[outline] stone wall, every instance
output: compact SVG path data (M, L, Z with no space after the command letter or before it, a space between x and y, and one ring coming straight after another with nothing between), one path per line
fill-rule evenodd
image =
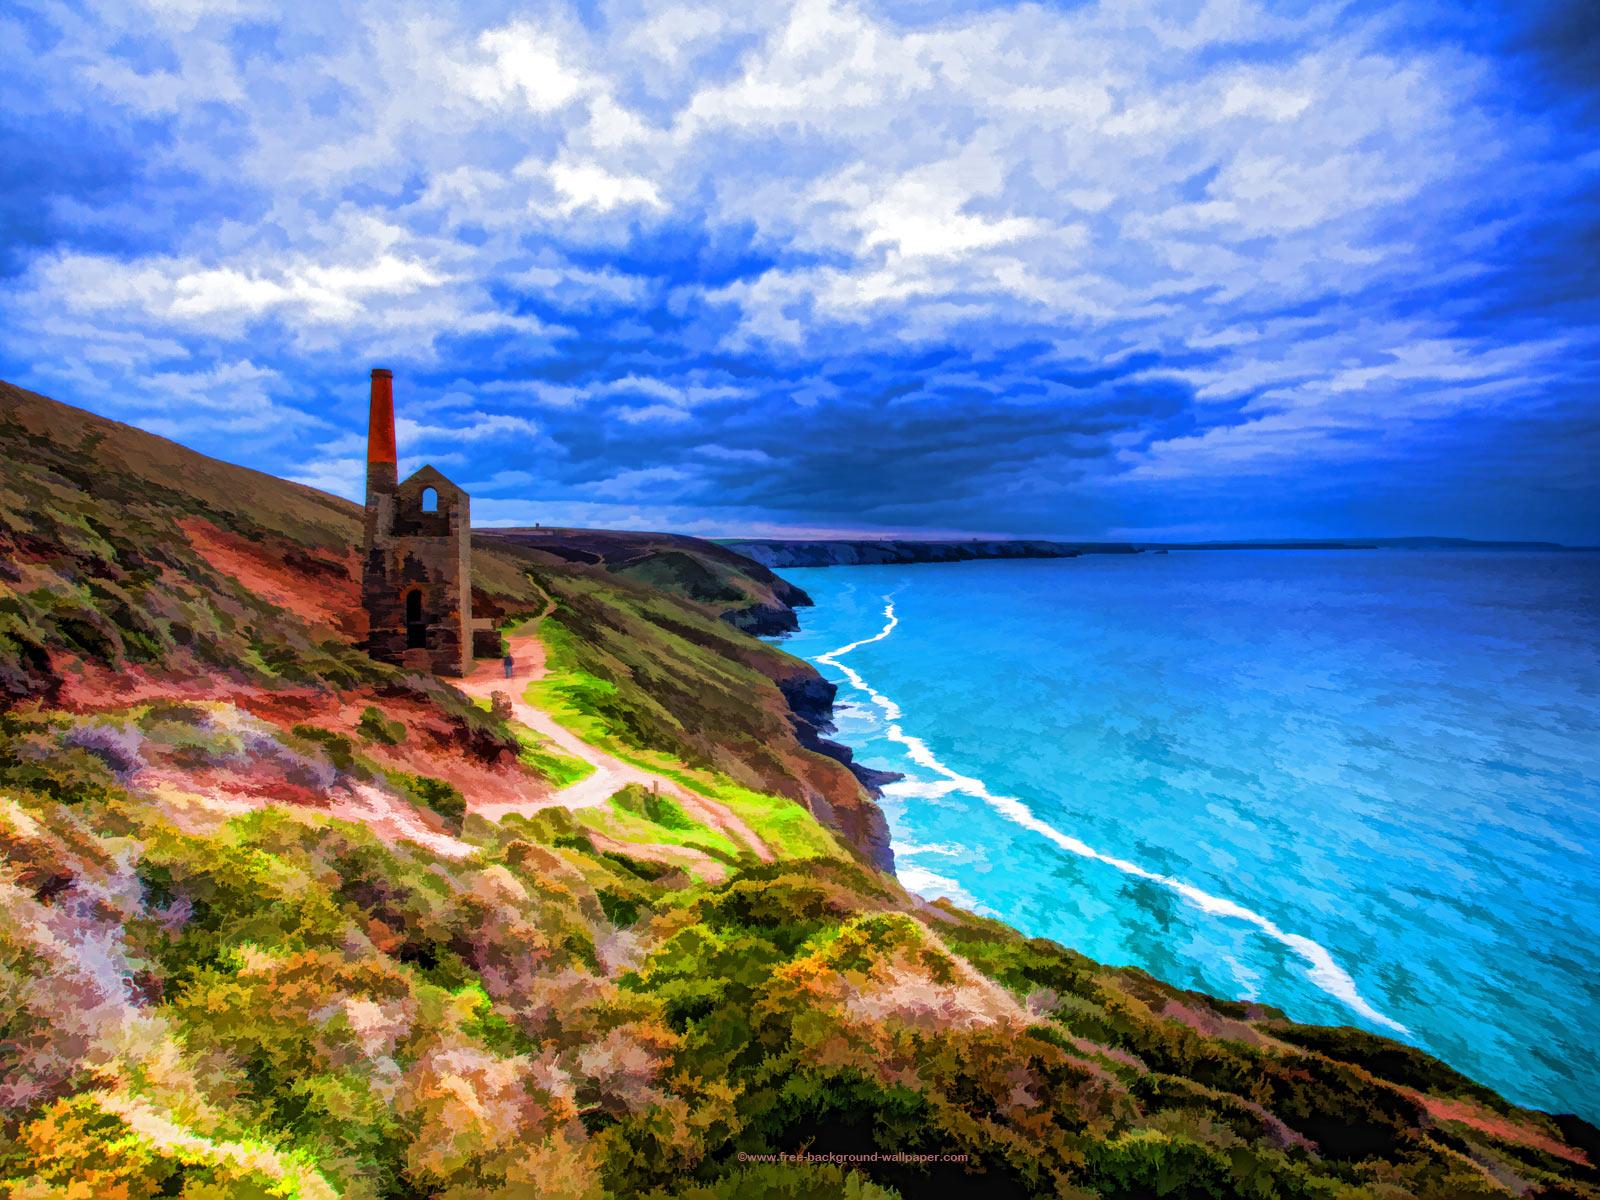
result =
M363 579L363 603L369 618L368 652L382 661L444 675L463 675L471 669L472 651L470 596L470 497L436 470L426 466L388 493L369 489ZM438 499L435 512L423 508L424 493L431 490Z

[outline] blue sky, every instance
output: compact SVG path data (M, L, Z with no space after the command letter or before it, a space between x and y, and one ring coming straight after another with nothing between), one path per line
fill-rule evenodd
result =
M1600 540L1600 19L1589 2L1447 5L1211 2L953 6L931 3L668 4L302 5L196 0L74 6L24 1L0 16L0 376L225 457L355 498L361 483L367 367L394 368L404 468L429 460L471 490L480 524L585 524L723 533L913 532L1154 538L1440 534Z

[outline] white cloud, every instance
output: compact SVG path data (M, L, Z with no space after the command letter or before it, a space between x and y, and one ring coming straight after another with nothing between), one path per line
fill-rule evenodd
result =
M524 107L540 114L550 113L565 107L594 85L589 75L573 65L572 57L552 33L533 24L518 22L501 28L486 30L476 38L475 53L447 64L447 74L465 94L486 105Z
M1340 298L1404 292L1476 271L1522 217L1452 220L1485 197L1528 133L1497 116L1492 74L1455 47L1396 47L1385 28L1321 3L1293 17L1256 0L994 6L913 23L867 3L803 0L783 7L673 2L586 26L555 8L513 21L369 6L308 14L305 33L284 29L281 52L249 35L275 14L261 5L162 0L152 13L109 6L57 13L66 36L32 47L42 100L66 113L161 113L172 129L140 149L144 164L227 198L148 253L47 252L3 287L6 348L42 361L41 373L113 394L154 395L135 381L164 375L168 394L205 400L204 372L269 361L430 363L452 342L470 345L468 367L559 365L564 330L530 313L647 309L668 292L685 352L760 349L786 361L941 342L976 351L1009 342L1054 342L1075 362L1205 355L1164 372L1219 406L1258 396L1244 423L1134 451L1122 460L1132 472L1223 471L1281 456L1381 453L1381 442L1355 434L1450 407L1500 404L1506 380L1543 378L1566 347L1533 333L1502 359L1470 334L1339 308ZM684 425L698 407L750 394L726 374L687 372L665 353L595 370L611 382L458 384L406 434L417 442L542 438L538 424L481 410L518 404L556 410L600 403L623 424ZM636 238L677 224L718 253L773 261L765 273L683 278L688 257L654 276ZM120 228L138 200L84 196L64 211L84 229ZM1350 336L1264 314L1305 306L1336 313ZM802 406L838 397L821 379L790 397ZM233 380L282 407L276 380Z
M622 471L582 489L587 496L609 500L627 500L650 499L658 502L677 498L683 490L682 485L695 478L687 471L674 467L663 466Z
M489 478L464 485L470 493L499 490L505 488L523 488L538 481L538 477L533 472L517 469L498 470Z
M659 210L665 207L654 183L642 177L617 175L594 163L562 161L550 167L551 182L561 197L560 206L562 212L569 213L585 208L591 208L604 212L623 207L641 206Z
M340 458L320 458L308 463L299 471L286 476L292 481L359 503L364 498L366 462L364 457L347 456Z
M763 450L751 448L734 448L716 444L704 444L693 448L696 454L718 461L738 463L765 464L772 462L772 456Z
M509 445L528 446L531 439L542 439L540 425L527 418L513 415L472 412L459 415L465 424L454 426L446 426L422 423L403 416L396 419L396 438L399 446L407 448L428 444L456 442L504 442Z
M1222 113L1226 116L1262 117L1274 121L1290 121L1304 113L1311 103L1311 96L1307 93L1287 88L1275 87L1252 78L1240 78L1228 84L1222 100Z
M1298 461L1330 463L1403 455L1410 433L1416 426L1469 409L1482 410L1536 394L1555 377L1551 368L1572 346L1564 340L1484 348L1460 339L1430 336L1421 324L1382 326L1369 324L1343 333L1337 355L1325 338L1312 343L1313 352L1281 367L1282 382L1260 368L1241 378L1216 379L1209 385L1214 396L1253 395L1242 411L1243 420L1122 452L1120 458L1129 469L1123 479L1133 482L1272 473Z
M613 303L635 303L644 299L651 289L651 281L642 277L611 270L588 270L564 264L560 265L539 265L508 273L507 280L538 295L564 301L600 298Z
M629 424L658 423L684 423L690 420L690 412L667 404L652 404L639 407L618 409L615 414L618 419Z

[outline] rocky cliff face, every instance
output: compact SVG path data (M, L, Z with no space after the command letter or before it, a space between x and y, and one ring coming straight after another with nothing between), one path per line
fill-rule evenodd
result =
M838 687L811 669L794 672L778 679L778 685L790 707L795 737L806 749L830 758L845 766L872 798L878 798L882 785L904 777L896 773L872 769L855 762L852 748L823 736L833 730L833 706ZM836 806L824 823L839 827L876 867L892 872L894 861L888 826L881 810L874 804L851 803L842 811Z

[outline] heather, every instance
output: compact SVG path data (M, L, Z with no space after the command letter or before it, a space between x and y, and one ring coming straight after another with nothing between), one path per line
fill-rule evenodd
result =
M475 605L542 664L524 695L493 697L494 678L449 682L371 665L338 615L354 607L352 579L295 555L338 556L355 510L144 442L100 494L72 485L83 426L33 397L0 430L16 471L0 531L18 557L0 584L0 653L15 666L0 729L0 1190L26 1200L258 1197L634 1197L662 1200L897 1196L1466 1197L1597 1195L1595 1131L1577 1120L1520 1109L1419 1051L1357 1030L1297 1025L1271 1009L1187 992L953 906L919 899L875 863L871 798L842 761L818 750L816 673L740 630L714 594L672 589L685 564L627 571L512 542L478 554ZM82 589L80 627L55 619L45 597L98 578L123 591ZM946 1156L922 1163L768 1161L797 1154ZM645 779L571 803L618 763ZM185 523L198 506L259 553ZM171 487L139 474L164 454ZM158 547L164 566L136 568L129 556Z

